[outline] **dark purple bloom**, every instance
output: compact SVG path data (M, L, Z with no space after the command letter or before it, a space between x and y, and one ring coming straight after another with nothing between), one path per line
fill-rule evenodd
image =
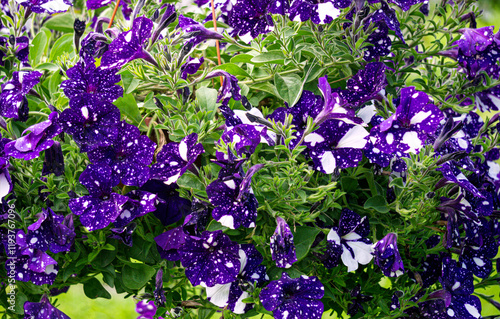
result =
M381 0L381 4L382 4L381 8L372 14L369 20L369 24L370 23L384 22L388 28L394 31L396 35L400 38L403 43L405 43L403 35L400 28L400 24L398 20L394 9L391 9L385 0Z
M369 45L364 47L365 51L364 56L365 61L370 61L377 57L386 56L391 52L392 41L388 33L389 29L387 25L383 22L374 23L377 27L369 36L366 41Z
M315 169L326 174L332 174L336 168L340 168L355 167L361 160L363 156L362 149L365 147L369 133L362 126L358 125L348 124L341 120L333 119L327 121L320 125L319 129L310 134L305 137L304 141L308 146L310 150L310 155L313 160Z
M348 80L346 86L347 90L339 90L337 91L342 99L354 107L358 107L366 102L375 98L381 90L383 90L387 84L385 73L386 67L382 62L374 62L366 64L365 69L359 70L353 77Z
M62 131L62 129L58 122L58 118L59 114L56 112L52 112L47 120L29 127L22 133L27 135L25 135L14 141L8 143L5 147L5 153L10 156L21 159L30 160L38 157L41 152L51 147L55 143L52 139ZM31 133L25 134L29 131Z
M222 179L218 179L207 186L206 191L211 204L215 206L212 212L212 216L223 225L232 229L236 229L241 226L249 228L254 227L257 216L257 209L258 203L250 187L251 178L264 164L258 164L251 167L247 172L244 178L234 176Z
M144 191L140 190L133 190L128 193L125 196L129 198L128 200L121 208L120 214L114 222L114 226L119 228L125 226L133 220L144 215L148 213L156 210L155 203L158 195Z
M177 16L176 9L175 11L175 6L172 4L165 4L159 9L163 9L165 6L165 10L158 24L155 28L155 29L151 38L151 44L154 44L160 36L164 29L169 25L176 20ZM155 11L158 12L159 15L159 11ZM155 20L154 18L153 16L153 20Z
M21 61L23 66L30 67L28 63L29 61L28 57L29 55L29 38L26 36L23 36L15 38L15 45L14 43L16 53L16 57ZM7 37L0 37L0 46L3 46L6 50L10 44ZM4 66L3 58L5 54L3 50L0 50L0 65Z
M105 70L108 69L119 69L127 63L133 60L141 58L155 65L156 63L150 53L146 51L144 47L151 36L153 25L152 21L144 17L139 17L134 20L131 30L121 33L117 38L113 40L108 49L104 54L101 61L101 68Z
M462 35L461 39L457 43L462 53L467 56L472 56L478 53L486 50L494 41L494 33L493 35L494 26L489 26L477 29L467 28L458 30Z
M356 123L360 124L362 121L354 116L354 110L350 109L344 107L345 103L340 97L338 93L332 91L331 87L326 76L319 78L318 86L323 96L324 106L320 113L314 118L314 122L318 125L329 119L340 119L348 123Z
M274 26L270 12L272 5L275 0L258 0L254 1L244 0L237 0L229 14L228 19L228 23L233 29L231 36L239 36L242 41L248 43L261 34L265 34L273 30Z
M158 251L161 257L161 258L169 260L174 261L180 260L180 255L178 251L184 244L186 241L187 236L184 232L182 227L177 227L163 233L154 238L157 245Z
M69 79L61 83L61 87L66 95L70 100L71 107L84 105L86 101L103 101L112 102L123 95L123 87L114 84L120 81L120 75L116 75L116 69L108 69L104 70L100 67L96 67L94 61L85 62L81 60L66 72Z
M352 289L350 293L351 297L351 302L348 309L347 314L351 316L355 315L359 312L365 313L365 309L364 309L363 305L372 300L374 298L371 296L365 295L361 293L361 287L358 283L358 285L356 285L354 289Z
M324 295L324 288L317 277L308 277L304 275L295 279L290 278L287 273L282 273L281 279L272 282L260 292L260 297L261 303L266 310L273 311L273 315L276 319L299 318L319 319L322 317L324 308L323 304L320 300Z
M448 162L443 164L435 170L442 171L443 175L450 183L454 183L458 185L464 189L472 193L475 197L486 198L467 178L460 170L457 166L453 165Z
M181 78L183 79L187 79L188 75L191 74L195 74L204 62L204 58L203 57L197 58L193 58L189 56L184 64L180 67L181 73Z
M143 301L145 300L138 302L136 305L136 311L139 315L140 316L136 318L138 319L153 319L156 313L157 309L156 304L155 306L154 301ZM159 319L164 319L161 317L159 317Z
M118 108L109 102L96 102L88 101L88 104L79 108L69 108L64 110L60 116L60 122L64 132L72 136L74 140L82 152L86 152L91 151L99 147L104 147L110 145L118 133L118 125L120 118L120 112Z
M332 247L328 248L326 253L336 253L328 257L332 259L330 266L337 266L340 258L348 268L348 272L354 271L358 269L358 264L366 265L373 259L371 242L367 237L370 231L367 217L361 217L357 214L347 209L343 209L341 215L338 227L333 227L327 237L327 241ZM335 248L340 246L341 249Z
M277 225L276 229L270 240L270 247L272 255L272 259L276 262L276 266L280 268L290 268L293 263L297 261L295 246L293 240L293 235L288 225L284 219L280 217L276 217Z
M71 318L53 306L51 304L46 294L44 294L41 299L39 303L32 302L26 301L24 304L24 310L25 314L24 319L69 319Z
M114 0L87 0L86 3L87 8L91 10L95 10L107 5L111 3Z
M133 240L132 235L135 230L137 226L137 224L132 222L123 227L115 228L111 228L111 235L107 237L121 241L124 245L130 246L128 247L133 247Z
M376 127L372 128L371 135L377 138L375 143L378 149L387 154L396 153L399 157L405 153L418 153L427 138L427 134L435 132L442 118L444 117L442 111L432 103L426 93L417 91L412 87L402 88L400 102L395 113Z
M375 264L379 266L382 270L386 276L393 277L398 277L404 273L404 266L397 245L397 235L393 233L389 233L382 239L376 243L373 247L375 259Z
M225 71L221 70L216 70L209 73L204 79L208 79L221 76L224 77L223 85L219 90L217 101L222 103L223 105L227 105L231 97L235 100L241 100L241 90L238 84L238 79L234 76Z
M239 249L238 245L230 240L229 237L219 230L214 232L204 232L201 236L201 238L188 236L184 245L178 250L181 257L182 266L186 268L185 271L186 276L190 281L193 286L200 285L207 287L212 287L217 284L224 284L229 283L235 280L240 270L241 264L239 258Z
M161 222L165 226L171 225L179 220L190 212L191 202L188 200L179 196L178 187L176 183L168 185L161 181L152 179L143 185L140 189L157 195L156 209L153 213Z
M155 302L158 306L159 307L165 307L166 299L163 288L163 271L161 267L156 274L155 283L155 291L154 289Z
M11 80L2 85L2 92L0 95L0 115L10 118L17 119L27 119L28 103L26 96L30 91L40 80L42 73L37 71L27 72L21 72L15 71Z
M235 281L223 285L217 284L215 286L206 288L207 295L207 299L214 304L222 308L227 307L233 312L237 314L242 314L252 309L254 305L242 302L246 298L250 297L250 293L253 288L262 286L269 278L266 273L266 267L262 265L263 257L252 244L241 244L239 251L239 258L241 266L239 273Z
M80 222L91 231L104 228L117 219L121 212L124 205L129 201L128 197L112 192L112 188L118 184L119 180L113 176L111 168L107 166L100 166L91 164L87 168L80 176L80 183L88 189L89 195L69 200L69 207L74 214L80 216Z
M186 33L191 33L193 36L189 40L189 41L193 47L206 40L211 39L223 39L222 35L214 31L211 31L207 29L200 23L193 20L182 15L179 15L179 22L178 26Z
M65 217L61 215L56 214L49 208L46 210L42 208L42 210L37 221L28 227L28 232L24 240L30 243L30 248L39 249L43 251L50 249L53 253L57 253L70 250L76 235L74 231L73 216L70 214Z
M267 137L267 127L259 125L244 124L240 124L233 127L228 128L221 136L221 140L225 142L226 144L230 143L234 143L234 149L238 155L238 156L242 156L244 154L250 155L254 153L256 148L260 144L262 137Z
M52 173L56 176L61 176L64 172L64 156L62 152L61 144L54 140L54 144L45 151L45 156L42 171L42 175L48 175Z
M91 32L81 41L81 45L80 56L86 63L92 63L96 59L102 56L108 49L107 37L101 33L95 32Z
M340 16L340 10L336 8L336 2L339 1L329 0L324 1L316 0L296 0L293 1L289 10L289 16L291 20L296 21L300 21L304 22L310 19L313 23L318 24L326 24L330 23L335 19Z
M88 153L89 160L94 164L103 165L107 165L111 167L114 174L118 176L123 184L133 186L141 186L149 180L150 174L150 169L148 166L152 162L156 145L146 135L141 135L138 128L123 121L117 125L118 132L116 136L109 141L110 145L94 149Z
M67 11L72 4L71 0L16 0L16 2L28 8L33 12L38 13L49 13L47 14L59 13Z
M204 152L202 144L197 142L198 136L195 132L183 138L180 143L167 143L158 154L156 158L157 162L151 168L151 178L161 180L166 184L169 185L177 181L179 177L183 175L186 170L191 166L199 155Z
M476 105L481 112L498 111L500 110L500 85L475 93ZM499 52L500 52L500 47L498 48ZM500 61L500 55L499 58ZM471 113L474 114L476 113Z

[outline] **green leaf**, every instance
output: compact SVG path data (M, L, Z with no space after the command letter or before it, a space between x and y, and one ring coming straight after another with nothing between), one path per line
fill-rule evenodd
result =
M141 117L138 106L134 97L132 94L124 94L124 96L116 100L114 103L120 110L123 116L127 117L134 125L138 125L141 120Z
M28 57L31 65L35 66L39 64L40 63L42 58L47 51L48 47L48 38L45 32L39 32L33 40L32 43Z
M296 256L298 261L306 257L317 235L319 234L320 230L312 227L302 226L297 226L295 232L292 231L294 236L294 242L296 249Z
M177 185L184 188L189 189L205 190L204 184L200 181L199 177L188 171L187 171L177 180Z
M236 76L238 75L247 77L251 77L247 72L237 65L233 63L226 63L224 64L223 64L213 69L216 70L223 70L231 74Z
M111 299L111 295L110 294L102 285L96 278L91 278L91 279L85 282L84 285L84 292L87 297L91 299L101 298L110 299Z
M249 54L238 54L231 58L230 62L233 63L241 63L239 62L247 63L251 62L251 61L254 56Z
M252 58L251 61L253 63L267 63L280 64L284 64L284 58L285 60L284 54L280 51L277 50L275 51L264 52Z
M373 209L378 212L382 213L386 213L389 212L388 204L385 197L381 195L377 195L370 198L365 202L364 207L366 209Z
M217 98L217 90L210 88L204 87L200 87L196 92L196 96L199 103L200 107L203 111L210 112L211 112L211 116L208 118L212 119L214 117L216 108Z
M121 73L122 80L124 89L124 93L127 94L132 93L137 87L140 84L140 80L134 77L129 71L126 71Z
M74 19L70 13L64 13L66 14L61 14L52 16L44 25L47 28L51 30L60 31L64 33L70 33L74 32L73 26L74 24Z
M301 97L303 87L301 78L297 75L291 74L293 75L288 75L282 76L277 73L274 78L275 85L278 92L281 98L289 104L289 107L293 107Z
M130 289L134 290L138 290L142 288L151 278L156 272L154 268L145 264L139 263L131 263L124 266L122 270L122 277L124 286Z
M58 57L64 55L64 53L74 53L73 39L73 35L71 34L65 34L56 41L53 46L50 52L49 61L56 61Z
M51 95L53 95L59 91L60 86L62 79L62 75L58 72L54 72L50 78L48 88Z
M46 70L55 72L54 71L59 71L59 66L57 64L51 63L41 63L35 67L35 70Z

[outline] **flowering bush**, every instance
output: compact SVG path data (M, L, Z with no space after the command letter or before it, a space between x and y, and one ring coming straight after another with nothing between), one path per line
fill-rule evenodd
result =
M171 1L49 0L1 1L0 71L1 81L0 104L0 180L2 256L0 303L7 318L70 318L55 307L58 295L81 283L88 298L112 298L104 284L120 294L137 298L138 318L220 318L245 318L268 315L278 318L321 318L324 314L362 318L481 318L481 298L500 309L497 297L485 296L478 289L499 284L497 251L500 244L500 121L500 33L492 27L476 28L476 17L481 13L473 0L446 0L430 4L425 0L197 0L187 9Z

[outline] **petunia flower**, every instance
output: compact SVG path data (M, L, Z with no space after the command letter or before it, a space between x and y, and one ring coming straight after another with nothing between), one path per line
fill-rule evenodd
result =
M40 82L41 73L37 71L26 72L22 71L21 72L15 71L11 80L6 82L1 86L2 90L0 97L0 115L6 117L26 122L28 114L28 103L26 96L35 85Z
M297 0L293 1L289 10L289 14L290 20L304 22L310 19L313 23L318 24L327 24L332 22L332 21L340 16L340 11L337 7L338 0L328 0L324 1L316 0Z
M101 57L107 51L109 46L107 37L103 34L96 32L89 32L81 42L81 48L79 52L80 57L83 59L85 63L93 63L96 59Z
M25 6L29 10L35 13L46 13L50 14L66 12L73 3L69 0L15 0L18 4Z
M417 91L412 87L402 88L400 102L395 113L387 119L371 130L371 135L375 137L378 149L387 154L396 153L399 157L406 153L418 153L427 138L427 134L435 132L441 120L444 116L437 106L432 103L426 93Z
M154 302L155 301L149 301L142 300L136 304L136 312L140 315L136 318L139 319L153 319L156 314L157 308L157 307ZM163 319L163 317L159 317L158 319ZM166 315L170 314L167 311Z
M366 41L369 45L363 47L364 51L364 61L370 61L376 58L386 56L391 53L392 40L389 36L389 29L387 25L384 21L379 21L373 24L377 27L368 37ZM365 28L367 28L369 24L365 24Z
M223 225L232 229L236 229L242 226L248 228L255 227L255 223L257 216L257 209L258 203L251 189L250 185L252 177L264 164L258 164L251 167L243 178L234 176L216 180L207 186L206 191L211 204L215 206L212 212L212 216Z
M87 0L86 3L87 8L91 10L95 10L105 6L111 3L114 0Z
M403 35L401 31L400 24L398 20L394 9L390 8L385 0L381 0L381 8L373 13L369 18L368 23L376 23L380 21L385 22L386 26L390 29L395 32L396 36L400 38L403 43L405 42Z
M261 142L262 137L267 137L267 127L260 125L259 126L248 124L240 124L233 127L227 128L221 136L221 140L225 142L226 144L230 143L234 143L234 149L239 157L245 154L250 155L254 153L256 148Z
M180 188L174 183L167 185L163 182L159 180L151 179L142 186L141 185L140 190L146 191L157 195L156 204L155 202L156 209L153 213L161 222L165 226L170 225L180 220L181 218L189 213L191 208L191 202L187 199L180 197L179 193L176 189Z
M14 44L9 43L8 37L0 37L0 45L6 49L11 45L13 45L15 49L15 54L18 60L22 62L22 66L26 67L30 67L28 58L29 54L29 38L26 36L20 36L22 37L12 38L15 40ZM5 52L2 50L0 50L0 65L4 65L3 57L5 56Z
M108 69L104 70L100 67L96 67L92 60L85 62L81 60L74 66L67 70L66 74L69 79L62 82L61 87L66 95L70 100L70 107L78 107L84 105L88 100L97 101L102 101L113 102L118 98L123 96L123 88L115 83L120 82L121 78L116 73L117 69Z
M51 208L46 209L42 208L42 210L37 221L28 227L28 232L23 240L31 244L30 248L39 249L45 252L48 248L52 253L57 253L70 250L72 246L76 235L74 231L73 216L69 213L66 217L54 213Z
M139 217L143 216L148 213L156 210L155 203L158 195L147 192L140 190L133 190L124 195L129 198L126 203L122 205L121 209L120 214L114 222L114 226L119 228L125 226L135 219Z
M158 251L162 259L166 259L171 261L175 261L180 260L180 255L178 251L185 243L188 236L185 234L182 227L176 227L161 234L154 238L157 245Z
M272 256L272 260L276 261L276 266L280 268L290 268L293 263L297 261L295 246L290 228L284 219L280 217L276 217L277 225L276 229L270 240L270 247Z
M65 314L61 311L54 307L50 302L46 294L44 294L41 299L38 303L26 301L24 304L24 318L27 319L70 319L70 317Z
M332 250L335 254L328 257L337 261L334 263L338 264L339 258L348 268L348 272L354 271L358 269L358 264L366 265L371 261L373 257L372 253L371 242L367 237L370 231L367 217L361 217L352 211L347 209L343 209L341 215L338 227L332 228L327 236L327 242L336 247L340 246L342 250L338 249ZM330 251L326 250L328 254Z
M182 265L185 269L186 276L193 286L200 285L207 287L212 287L217 284L224 284L229 283L235 280L240 270L241 264L239 258L239 245L231 241L229 237L219 230L214 232L204 231L200 238L188 236L184 245L179 249Z
M211 31L205 28L202 24L182 15L179 15L179 22L178 27L182 29L185 33L192 34L188 41L193 47L206 40L213 39L223 39L222 35L214 31Z
M358 283L350 292L351 300L351 302L348 309L347 314L351 316L354 316L359 312L365 313L365 309L364 309L363 305L372 300L374 298L371 296L362 294L361 291L361 287Z
M8 157L0 157L0 201L4 201L3 200L6 196L12 192L13 188L13 184L8 168L10 167L10 163Z
M80 216L80 222L90 231L104 228L116 220L119 216L124 205L128 202L129 198L113 192L112 188L118 184L119 180L113 176L111 168L105 165L100 166L92 164L80 175L79 182L88 189L89 195L69 200L69 208L74 214Z
M67 108L61 113L59 121L63 128L64 132L72 136L75 142L80 148L81 152L88 152L100 147L104 147L110 145L118 133L118 126L120 118L120 112L118 108L109 102L98 102L88 101L88 103L80 108Z
M149 52L145 50L145 45L150 38L153 26L153 22L149 19L144 17L138 17L133 22L132 29L126 32L121 33L118 37L111 42L108 49L104 54L101 61L101 67L103 70L110 69L119 69L127 63L133 60L141 58L155 65L157 65L155 61Z
M189 56L186 61L181 67L180 69L181 73L181 78L183 79L187 79L188 75L191 74L195 74L204 62L204 58L203 57L197 58L193 58Z
M158 307L165 307L166 299L163 288L163 270L161 267L156 274L155 283L155 288L154 292L155 302Z
M227 105L231 97L235 100L241 100L241 90L238 84L238 79L234 76L225 71L221 70L214 70L207 74L205 79L209 79L222 76L224 79L223 84L218 93L217 102L221 102L223 105Z
M443 164L435 170L441 171L444 177L449 183L453 183L458 185L464 189L470 192L475 196L482 198L486 198L467 178L460 170L459 168L454 165L448 162Z
M169 25L176 20L177 16L176 9L175 11L175 6L172 4L166 4L161 7L165 7L165 10L160 20L155 28L155 29L151 38L151 44L154 44L157 40L165 28ZM154 17L153 20L155 20Z
M169 185L177 181L179 177L183 175L186 171L194 162L200 154L204 152L202 144L197 142L198 136L196 133L192 133L181 140L181 143L169 143L163 147L156 157L157 162L151 167L151 178L161 180L166 184Z
M269 14L275 0L261 0L257 1L243 0L237 0L234 4L228 16L228 24L234 29L230 32L233 37L238 36L243 42L250 43L255 38L261 34L265 34L273 30L274 26L272 18Z
M52 173L56 176L60 176L65 172L64 165L64 157L60 143L55 140L51 147L45 150L45 155L42 170L42 176L48 175Z
M184 233L193 236L199 236L205 230L208 225L210 217L210 211L209 213L208 203L205 202L196 198L193 198L190 214L185 217L184 221L182 226Z
M59 114L56 112L52 112L49 116L48 120L38 123L27 128L23 133L25 135L5 145L5 150L6 154L13 157L26 160L30 160L38 157L41 152L51 147L55 143L52 139L62 131L62 127L59 125L58 120ZM29 130L31 133L26 134Z
M389 233L383 238L375 244L373 246L373 251L375 259L375 264L379 266L387 277L397 277L401 276L404 272L404 266L397 245L397 235L393 233Z
M308 277L303 275L295 279L290 278L287 273L282 273L281 279L272 282L260 292L260 297L261 303L266 310L273 311L274 318L279 319L295 319L304 318L317 319L321 318L323 314L324 306L320 300L324 295L324 288L317 277Z
M332 174L338 168L355 167L361 161L363 156L362 149L365 147L369 133L362 126L358 125L348 124L341 120L333 119L325 122L315 131L305 137L304 141L310 150L310 155L313 160L315 169L326 174Z
M133 186L141 186L149 180L150 174L150 169L148 165L152 162L156 145L146 135L141 135L138 128L123 121L117 125L117 135L109 141L109 145L97 148L88 153L89 160L93 163L99 165L107 165L111 167L115 175L121 180L123 184Z
M244 303L243 300L249 297L253 289L261 286L269 279L266 273L266 267L262 265L263 257L252 244L241 244L239 250L240 270L236 280L231 283L223 284L217 284L212 287L206 287L207 298L210 302L221 308L227 307L233 312L237 314L242 314L247 312L254 307L254 304L248 303Z

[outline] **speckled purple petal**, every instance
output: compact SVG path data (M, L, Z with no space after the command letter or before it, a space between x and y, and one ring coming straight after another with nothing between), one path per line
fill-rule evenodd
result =
M293 240L293 236L289 227L285 220L280 217L276 217L277 225L276 229L274 233L270 239L270 246L272 257L272 259L276 262L276 266L280 268L290 268L293 263L297 261L295 246Z
M210 288L216 284L225 284L234 281L240 270L240 264L238 250L238 245L230 240L228 236L224 234L220 230L213 232L204 232L200 238L191 237L187 237L185 243L179 250L183 267L186 267L185 272L187 277L193 286L200 285L200 284Z
M6 82L1 86L2 90L0 97L0 115L10 118L16 119L20 119L20 113L23 103L25 103L25 96L40 80L42 73L37 71L27 72L22 72L14 71L11 80Z
M69 319L71 318L50 304L50 302L47 295L43 295L40 302L38 303L26 301L24 304L25 319L31 318L30 319L34 318L39 319Z
M155 241L157 244L159 253L162 258L173 261L180 260L180 256L178 250L183 246L186 241L186 236L184 232L182 227L177 227L167 231L156 237L155 236Z

